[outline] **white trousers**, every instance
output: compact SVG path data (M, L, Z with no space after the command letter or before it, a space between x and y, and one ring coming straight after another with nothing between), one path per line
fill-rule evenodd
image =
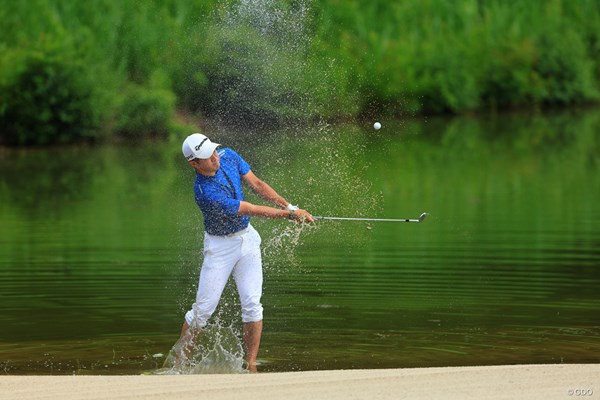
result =
M243 322L256 322L263 319L263 308L261 302L263 276L260 247L261 239L257 231L250 225L247 229L228 236L216 236L205 233L204 244L204 258L200 274L196 301L191 310L185 314L185 319L188 325L201 328L205 326L217 307L227 281L232 273L236 284L241 304Z

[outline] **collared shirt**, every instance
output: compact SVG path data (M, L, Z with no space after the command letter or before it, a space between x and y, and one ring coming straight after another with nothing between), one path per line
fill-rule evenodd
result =
M200 208L204 218L204 224L206 232L212 235L223 236L234 233L246 228L249 224L250 216L237 216L241 200L244 201L241 177L250 171L250 166L241 156L229 148L217 150L220 157L220 168L214 176L205 176L197 172L194 187L196 202Z

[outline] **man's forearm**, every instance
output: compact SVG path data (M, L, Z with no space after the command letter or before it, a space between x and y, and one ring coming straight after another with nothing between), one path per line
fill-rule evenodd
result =
M310 214L305 210L300 209L292 210L285 209L285 210L275 208L266 206L255 205L245 201L241 201L238 211L238 215L264 217L262 218L284 219L288 219L303 223L311 223L315 221Z
M238 215L254 216L261 217L277 219L283 219L290 218L290 210L279 209L267 206L256 205L243 201L240 203L240 207L238 211ZM293 213L292 216L293 219Z
M270 203L283 209L288 205L288 201L277 193L277 192L266 183L263 181L259 181L261 182L252 187L253 192L266 201L270 202Z

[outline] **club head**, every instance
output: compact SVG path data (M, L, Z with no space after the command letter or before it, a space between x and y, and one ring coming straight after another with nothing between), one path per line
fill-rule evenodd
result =
M426 213L422 213L419 218L418 220L419 222L423 222L423 220L430 214Z

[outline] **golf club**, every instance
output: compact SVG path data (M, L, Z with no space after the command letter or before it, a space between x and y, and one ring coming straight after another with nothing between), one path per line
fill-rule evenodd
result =
M414 222L418 223L423 222L423 220L430 214L426 213L422 213L418 219L392 219L370 218L354 218L338 217L316 216L311 216L315 220L330 220L351 221L359 221L394 222Z

